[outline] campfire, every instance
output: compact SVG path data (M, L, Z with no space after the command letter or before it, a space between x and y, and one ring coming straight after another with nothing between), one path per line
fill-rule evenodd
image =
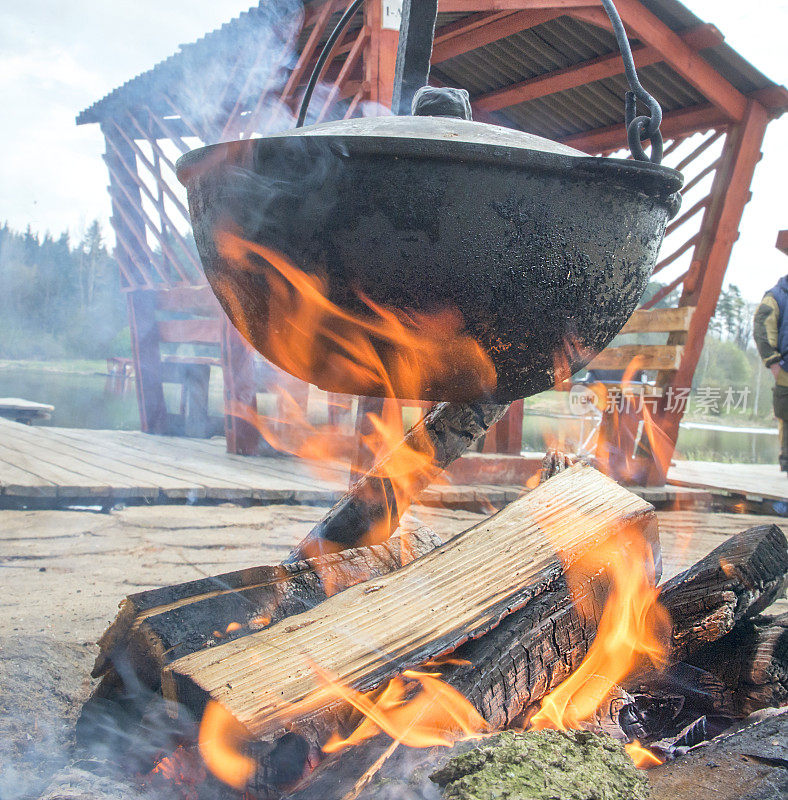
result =
M715 735L752 711L782 703L786 696L784 622L756 616L784 591L788 566L788 543L776 526L756 527L730 539L694 566L659 587L660 547L656 516L650 505L590 467L553 454L546 460L540 486L496 514L442 544L429 529L402 532L388 541L268 567L260 567L129 596L103 639L94 674L103 676L79 721L82 741L105 746L113 715L122 707L129 742L159 718L170 732L144 755L113 752L118 761L132 764L143 785L165 786L184 797L199 797L203 786L224 786L227 796L320 798L373 797L383 781L407 781L410 773L445 775L445 763L475 747L496 748L500 731L576 730L617 740L640 768L656 765Z
M659 531L654 507L592 467L554 451L547 454L536 487L494 515L443 543L429 528L399 529L400 519L415 497L503 413L505 404L443 402L403 436L399 414L374 420L376 463L320 521L283 564L257 567L131 595L102 639L93 675L101 678L80 719L79 738L90 749L98 746L141 784L187 798L211 796L337 800L377 796L385 785L405 785L417 773L417 796L437 797L438 785L451 792L456 760L478 750L490 761L512 747L581 748L598 741L601 764L609 741L629 757L606 766L623 786L639 787L634 767L656 766L722 731L748 713L781 703L786 697L784 622L756 616L784 591L788 564L788 544L779 528L764 525L734 537L691 568L662 585ZM288 312L271 319L292 320L294 301L311 321L297 352L307 354L332 330L336 312L317 285L265 252L277 275L287 275L287 289L270 296ZM343 317L345 336L357 370L370 376L381 366L368 339L383 332L367 322ZM343 455L332 448L332 428L300 427L302 452L336 461ZM455 344L450 323L431 352L438 361ZM149 748L125 753L125 743L142 741L153 727ZM252 420L262 432L276 430L272 420L261 416ZM232 239L245 260L250 249Z
M777 526L758 526L733 537L686 571L663 583L658 520L653 506L591 465L549 451L535 486L500 511L443 542L428 528L403 528L402 517L421 492L502 418L510 402L563 382L586 364L616 336L644 293L668 220L679 210L682 175L661 165L660 106L631 76L625 114L633 160L592 159L567 146L472 121L467 92L425 87L437 2L406 5L394 105L412 104L413 115L334 122L300 130L314 82L307 89L296 130L279 136L215 145L188 154L178 163L206 276L233 324L258 351L284 371L329 392L388 398L364 443L375 459L371 469L353 475L352 487L282 562L130 595L102 639L93 677L101 678L81 717L78 735L87 748L107 753L140 783L188 799L212 796L322 800L393 797L474 798L474 780L491 788L492 796L527 796L538 785L551 797L588 798L590 781L612 786L592 796L645 798L643 768L661 765L752 713L784 702L788 689L784 621L758 616L785 590L788 544ZM315 427L293 401L290 414L276 420L236 408L276 449L328 464L344 463L348 455L335 429ZM404 433L398 400L441 401ZM632 58L616 9L603 0L626 61ZM650 416L644 432L657 451L660 433ZM511 779L528 789L509 793ZM638 100L651 116L637 116Z

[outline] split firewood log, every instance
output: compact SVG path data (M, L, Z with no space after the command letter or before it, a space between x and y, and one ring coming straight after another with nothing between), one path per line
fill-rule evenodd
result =
M387 476L387 465L414 461L402 457L403 452L413 452L430 457L427 462L408 476L409 490L408 504L455 460L461 456L505 414L509 406L489 403L460 404L444 402L437 405L408 431L401 443L386 457L372 467L368 473L358 480L294 550L289 560L299 560L319 553L384 541L397 529L401 515L408 509L399 507L391 481Z
M93 670L93 677L105 676L93 695L97 697L108 696L118 688L120 679L112 664L119 659L132 670L136 679L151 690L159 687L162 668L171 661L188 654L266 627L286 617L312 608L339 591L393 571L430 551L442 542L427 526L414 531L404 532L384 543L284 565L265 565L132 594L122 602L118 616L98 642L100 652Z
M658 550L656 515L649 504L588 466L578 465L560 473L489 519L473 527L403 569L352 588L310 610L257 633L178 659L168 666L163 686L166 696L197 709L210 697L223 706L256 737L272 737L292 724L321 728L328 707L301 702L323 685L311 661L361 692L375 687L404 670L456 649L464 642L481 636L497 627L502 620L542 594L562 588L565 566L574 564L585 552L627 528L637 528L654 549Z
M692 662L704 667L719 692L708 695L709 701L725 692L729 707L715 709L727 713L734 699L741 714L768 706L785 697L788 673L788 618L747 617L777 597L788 570L788 543L777 526L758 526L729 539L700 562L665 584L661 599L674 620L674 649L667 653L668 664L675 664L690 648L685 632L693 628L704 641ZM443 680L468 698L494 730L519 725L535 705L578 666L593 641L610 582L603 569L573 581L572 597L564 580L530 600L524 608L509 615L492 631L459 647L440 668ZM445 756L444 748L408 749L385 759L392 741L382 734L327 759L293 797L299 800L339 800L348 796L348 787L377 762L392 761L379 773L384 785L405 789L406 777L426 772ZM678 663L680 682L671 677L671 671L639 685L638 690L675 691L678 686L691 693L688 677L703 671ZM720 624L703 627L704 620L719 619L723 608L739 621L730 633ZM359 798L378 797L377 792L358 791ZM701 585L710 603L697 602ZM460 743L449 752L463 752L468 744ZM696 693L707 692L711 683L706 680ZM716 591L711 574L725 590ZM707 643L715 636L722 636L715 646ZM263 790L275 793L276 788L267 783ZM721 558L727 567L718 570ZM742 582L731 582L734 575Z

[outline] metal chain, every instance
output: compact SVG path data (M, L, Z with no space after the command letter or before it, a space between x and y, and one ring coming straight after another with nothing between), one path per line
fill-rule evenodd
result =
M624 26L612 0L600 0L611 22L622 57L626 77L631 90L625 94L625 120L629 148L635 159L660 164L663 153L663 139L659 129L662 119L662 109L656 99L644 89L638 78L632 53ZM638 115L637 106L638 99L648 107L649 115ZM651 140L651 156L647 154L641 144L646 140Z

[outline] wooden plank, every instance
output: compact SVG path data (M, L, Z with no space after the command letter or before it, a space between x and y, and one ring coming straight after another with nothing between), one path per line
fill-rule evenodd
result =
M547 22L563 14L563 9L544 9L510 13L502 12L491 12L476 14L440 28L435 33L431 63L437 64L462 54Z
M404 568L374 581L374 595L370 598L370 584L353 587L330 598L316 608L238 640L187 656L171 664L164 682L169 697L187 695L194 685L222 704L255 736L266 736L280 730L293 715L293 705L323 686L311 664L317 664L343 682L361 690L372 688L391 675L424 662L494 628L504 616L524 606L536 590L534 583L564 574L562 562L554 555L560 550L564 563L572 565L586 549L607 540L624 526L639 528L653 538L657 521L651 506L587 465L578 465L558 474L521 499ZM299 714L317 710L308 701Z
M700 488L713 492L722 492L743 497L757 497L773 500L788 500L788 480L777 465L751 465L727 464L712 462L678 460L668 469L667 480L672 485Z
M226 454L222 445L216 445L202 440L168 437L162 441L158 436L154 450L140 435L125 437L129 446L139 450L143 453L152 453L154 458L173 459L179 464L200 464L203 473L220 472L226 475L232 475L244 486L251 488L260 488L261 480L290 488L319 488L325 483L319 480L311 480L303 468L299 470L292 460L280 459L253 458ZM283 479L282 475L287 475L288 479ZM135 432L120 432L126 434Z
M170 343L219 344L221 335L219 319L180 319L178 320L162 320L158 322L158 329L160 341Z
M187 491L195 491L199 497L228 497L232 494L242 497L252 497L256 489L280 490L290 492L295 488L291 484L272 475L265 475L265 481L255 481L252 470L244 471L224 468L220 460L210 464L198 455L190 454L187 448L173 452L164 449L158 437L151 442L141 443L137 446L119 444L114 437L108 448L124 463L148 464L149 474L158 481L168 496L185 496L169 486L173 476L192 483L186 484ZM108 446L97 443L91 447L92 431L65 430L63 435L74 440L74 446L89 454ZM187 444L193 440L186 440Z
M621 345L605 349L589 364L588 369L616 370L625 370L636 361L638 369L671 371L679 369L683 348L679 345Z
M213 292L208 285L201 286L178 287L156 292L156 306L158 310L196 313L211 317L218 316L222 313L221 308Z
M0 453L0 495L40 497L55 497L57 493L56 483L44 479L30 471L24 470L14 452L10 454Z
M5 438L0 447L0 459L40 478L43 485L54 484L56 488L55 496L61 497L94 496L111 496L112 488L105 481L87 477L81 472L76 472L67 465L52 463L50 459L38 457L18 445L14 448ZM26 496L25 483L19 483L18 491L12 492L11 486L5 487L4 494L9 495Z
M664 308L647 310L639 309L635 311L629 319L620 333L625 334L639 333L684 331L688 330L694 309L691 305L677 308Z
M617 6L622 20L637 36L640 40L656 48L663 56L665 61L680 75L705 96L714 105L721 109L730 120L738 121L744 117L748 99L700 56L694 52L680 37L637 0L617 0Z
M110 434L108 446L113 447L117 441L115 434L130 447L140 452L140 457L155 464L158 471L173 465L184 474L193 474L205 489L205 496L214 499L249 498L268 501L293 502L315 502L332 503L337 499L346 484L346 474L343 482L332 483L309 475L305 468L299 468L299 462L293 459L273 459L238 457L234 459L219 445L211 445L203 440L168 437L152 437L136 432L104 432ZM74 435L83 435L88 432L74 431ZM199 445L208 445L207 450Z
M246 456L227 453L221 440L184 439L175 437L156 437L157 446L189 451L193 455L200 453L211 459L211 463L236 464L241 471L258 470L274 475L287 474L307 485L327 485L334 486L334 480L340 484L347 484L347 467L343 465L313 462L307 459L293 459L256 457L252 459ZM119 435L130 444L147 452L149 437L139 432L117 431ZM321 474L335 476L325 480L319 479L312 480L310 473L317 471Z
M105 431L92 431L73 429L62 429L62 435L71 442L74 448L84 452L87 457L98 452L111 452L116 460L120 463L147 468L153 479L158 481L165 488L165 494L171 495L168 486L172 478L183 482L202 497L209 496L211 489L245 490L243 495L248 496L251 486L223 479L217 475L217 469L212 464L205 464L202 459L189 459L187 453L180 452L171 454L163 453L159 446L158 437L153 438L144 434L152 446L131 447L111 434L121 432ZM174 491L171 496L184 496Z
M489 112L591 83L624 73L624 67L620 53L616 51L609 55L602 56L561 69L538 76L474 98L474 106ZM722 37L713 25L699 25L679 35L681 40L694 52L721 43ZM642 67L663 61L662 53L656 48L644 45L632 49L636 67Z
M170 470L169 474L154 469L155 461L149 457L135 459L129 457L128 451L122 447L98 442L90 446L91 431L82 431L82 437L68 435L68 429L48 429L46 441L32 437L25 439L24 432L17 437L20 442L25 441L29 447L45 447L47 452L73 460L76 468L77 463L85 464L90 469L99 468L107 477L109 484L114 487L125 485L153 488L164 491L170 497L186 497L194 493L200 496L205 496L205 491L200 481L190 480L186 470Z
M112 457L86 454L64 442L49 429L33 429L27 426L20 425L18 430L4 440L4 445L9 449L13 449L29 459L72 473L74 478L81 479L81 484L101 486L113 492L118 491L127 496L140 496L155 497L159 492L159 485L153 478L149 470L136 470L114 461ZM80 487L80 482L74 482L71 487ZM97 484L90 483L98 480Z

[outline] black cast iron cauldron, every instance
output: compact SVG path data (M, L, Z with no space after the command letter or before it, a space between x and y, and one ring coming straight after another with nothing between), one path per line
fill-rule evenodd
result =
M593 157L549 140L497 126L449 117L374 117L326 123L263 138L209 146L186 154L178 161L178 178L186 186L197 246L209 281L228 315L259 352L275 361L268 349L268 279L220 256L216 234L227 229L282 254L303 271L327 275L332 302L359 314L370 312L357 296L359 291L377 303L408 311L429 312L450 308L460 311L466 330L490 356L498 376L492 398L508 402L552 387L558 361L575 373L614 338L637 305L652 272L668 220L677 211L681 173L645 162ZM459 363L454 379L423 387L421 400L479 400L480 383ZM308 379L324 390L361 394L377 393L345 376L323 375L318 361ZM394 394L407 399L408 389L394 386Z

